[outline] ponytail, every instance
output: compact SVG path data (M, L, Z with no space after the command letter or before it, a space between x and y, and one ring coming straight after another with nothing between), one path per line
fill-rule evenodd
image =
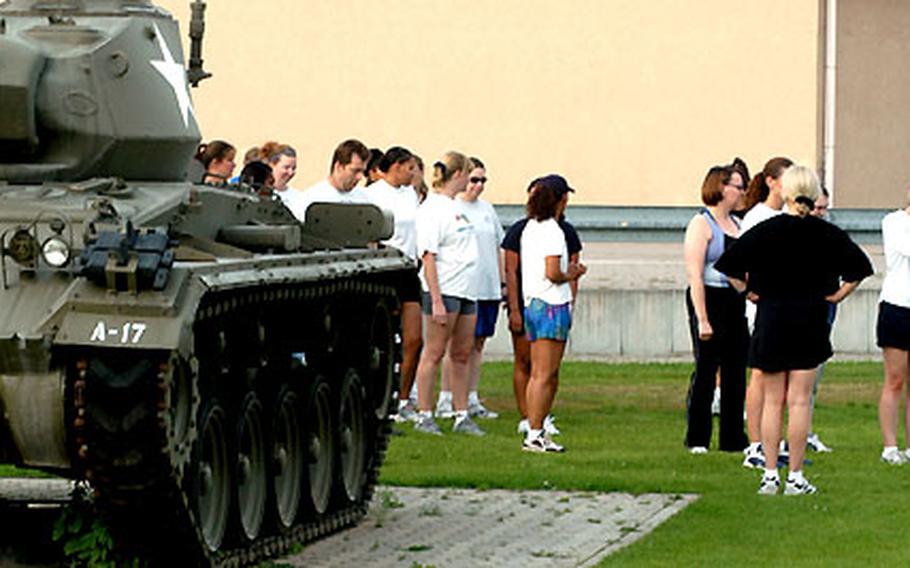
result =
M456 172L465 172L471 168L471 161L464 155L455 151L449 151L438 161L434 163L433 168L432 187L439 189L452 179Z

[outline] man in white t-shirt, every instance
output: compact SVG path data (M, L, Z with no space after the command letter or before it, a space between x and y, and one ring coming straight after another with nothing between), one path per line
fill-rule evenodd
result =
M350 139L341 143L334 151L328 177L300 193L294 200L285 201L288 207L300 222L304 222L307 208L313 203L369 203L369 199L357 185L363 177L370 154L368 149L361 141Z

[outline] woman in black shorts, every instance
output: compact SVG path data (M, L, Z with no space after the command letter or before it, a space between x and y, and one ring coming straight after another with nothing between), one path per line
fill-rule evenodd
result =
M906 385L910 382L910 206L887 215L882 222L883 247L887 270L882 286L877 327L877 344L883 351L885 378L879 405L879 418L884 447L881 456L881 461L895 465L902 465L910 459L910 450L901 453L897 445L897 435L901 398L905 398L906 434L910 435L910 394L904 395ZM908 202L910 202L910 188L908 188Z
M764 405L761 424L762 442L766 456L765 470L759 489L760 494L777 494L781 482L776 468L784 400L789 410L788 439L790 454L790 469L784 493L788 495L816 493L816 489L803 475L802 469L810 418L810 399L816 368L832 355L827 322L829 302L837 304L849 295L862 279L872 274L872 268L868 258L844 231L833 225L810 215L819 194L818 179L812 170L804 166L792 166L783 174L782 185L788 213L766 220L744 234L716 263L716 269L727 275L738 289L748 289L758 297L755 327L750 346L749 364L763 372Z

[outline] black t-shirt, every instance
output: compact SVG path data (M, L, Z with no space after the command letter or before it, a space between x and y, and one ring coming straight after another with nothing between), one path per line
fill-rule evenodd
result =
M523 231L530 218L524 218L514 223L508 230L505 235L501 244L502 249L519 254L519 263L517 269L519 305L523 307L523 299L521 283L520 244ZM575 228L567 220L563 219L557 222L562 230L566 240L567 250L569 257L582 251L582 244Z
M728 276L743 280L748 273L748 288L761 298L784 299L826 296L835 292L842 282L857 282L874 273L868 257L849 237L844 231L829 222L810 216L804 217L782 214L763 221L742 235L716 262L715 268Z

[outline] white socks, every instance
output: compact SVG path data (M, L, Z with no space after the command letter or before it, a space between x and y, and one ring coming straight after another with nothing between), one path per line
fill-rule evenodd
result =
M468 395L468 406L477 405L480 403L478 393L477 391L470 391Z
M542 434L543 430L537 429L531 429L529 428L526 439L529 440L533 440L540 436Z
M771 469L765 468L764 473L764 478L767 479L778 479L779 481L779 474L777 469L775 468Z
M451 404L452 402L452 392L450 391L440 391L438 399L438 402L444 402L446 401Z

